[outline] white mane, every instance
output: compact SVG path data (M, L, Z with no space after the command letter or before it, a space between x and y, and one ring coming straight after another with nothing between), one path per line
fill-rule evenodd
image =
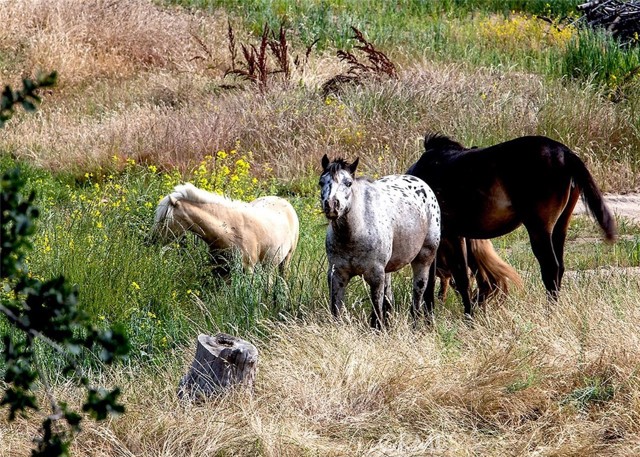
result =
M185 200L198 203L211 203L229 206L241 206L247 203L240 201L236 201L222 195L209 192L205 190L196 187L190 183L186 183L175 186L172 192L161 200L157 207L155 215L155 223L158 224L167 219L171 219L174 207L170 202L170 198L177 200Z
M173 191L170 195L177 200L186 200L199 203L209 203L226 204L224 205L232 204L234 201L227 197L217 194L212 193L196 187L190 183L184 183L186 184L176 185Z

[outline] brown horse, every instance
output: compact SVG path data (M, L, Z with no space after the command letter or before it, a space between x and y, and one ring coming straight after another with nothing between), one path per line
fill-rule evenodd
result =
M476 300L479 304L484 304L489 298L496 297L501 298L508 294L510 286L522 287L522 279L514 268L500 258L495 250L491 241L487 239L466 239L465 244L469 268L469 274L475 278L477 287ZM452 255L452 245L447 240L440 244L438 251L436 276L440 278L441 285L438 295L441 300L445 298L453 277L452 270L448 262Z
M604 232L606 239L613 242L616 236L616 225L612 214L605 204L600 191L583 161L565 145L543 136L526 136L485 148L465 148L460 144L442 135L426 134L424 142L425 151L407 173L422 178L435 192L442 211L442 239L453 247L448 259L457 287L461 293L466 315L472 315L464 238L487 239L505 235L523 224L528 233L533 252L540 265L542 279L549 297L555 300L559 292L564 271L563 253L570 217L580 195Z

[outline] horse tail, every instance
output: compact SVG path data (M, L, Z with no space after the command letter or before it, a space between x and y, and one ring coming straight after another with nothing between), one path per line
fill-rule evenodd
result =
M510 283L521 289L523 285L523 281L515 269L499 257L490 239L467 239L467 243L469 262L473 269L477 271L476 277L478 284L479 293L486 298L496 292L500 292L504 294L508 293Z
M583 161L574 153L567 149L565 152L565 162L569 168L573 179L575 183L580 190L585 207L597 221L604 232L607 241L615 241L617 233L615 218L605 203L601 192Z

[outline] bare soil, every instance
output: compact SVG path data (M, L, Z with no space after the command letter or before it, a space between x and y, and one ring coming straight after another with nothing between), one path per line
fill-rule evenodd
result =
M628 219L634 223L640 225L640 193L631 193L627 194L605 194L605 201L614 214ZM568 271L566 273L567 277L576 277L580 274L609 275L629 275L640 276L640 267L629 267L621 268L609 267L607 268L601 268L580 273ZM574 214L585 214L586 210L581 199L574 210ZM594 241L582 238L577 242ZM628 235L630 238L634 235Z
M640 193L630 193L628 194L605 194L605 200L610 209L617 215L627 218L636 224L640 224ZM574 210L574 214L585 214L586 210L581 200Z

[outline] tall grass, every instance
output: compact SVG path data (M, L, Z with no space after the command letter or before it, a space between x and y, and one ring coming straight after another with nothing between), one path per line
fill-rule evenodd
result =
M76 455L194 456L199 455L311 455L334 456L369 455L634 455L639 448L640 412L637 395L640 384L638 373L638 282L623 275L585 277L567 285L562 299L551 312L538 290L526 290L508 300L503 306L491 309L471 328L447 311L441 313L433 330L414 330L404 316L397 318L388 332L374 333L358 322L337 325L316 316L270 324L262 335L246 335L258 346L261 358L255 391L252 396L238 392L198 405L177 402L176 387L181 372L187 368L194 349L174 352L162 366L147 365L140 371L123 369L103 376L102 383L122 385L128 410L124 416L101 426L92 424L75 443ZM31 422L19 421L2 445L14 454L24 453L32 427ZM70 386L58 386L58 394L70 402L77 401Z
M568 44L566 51L562 56L559 70L562 75L578 79L589 79L596 83L615 88L625 84L629 84L640 71L640 47L622 47L614 38L602 31L581 31Z
M507 15L514 11L531 14L543 14L563 17L575 11L575 6L580 2L573 0L567 0L548 2L541 0L528 1L518 0L501 1L497 0L451 0L423 1L407 0L399 2L381 2L344 0L332 1L310 1L290 2L282 0L262 0L249 3L233 0L167 0L166 3L212 11L224 9L243 19L244 22L257 36L266 22L273 30L285 19L298 33L303 43L308 44L318 39L320 49L350 46L351 26L367 31L378 43L391 45L400 37L412 37L419 42L413 44L417 50L423 44L424 34L420 32L443 16L451 18L465 18L472 13L480 12L487 13L493 12Z
M583 217L572 220L566 252L567 277L558 307L548 310L538 268L524 229L495 240L497 251L524 276L525 288L480 314L474 327L463 324L460 299L454 293L437 306L437 324L432 330L412 328L407 319L411 293L410 271L394 275L395 321L389 332L372 333L365 327L370 306L365 283L355 278L348 288L345 323L337 324L329 319L324 242L326 222L317 209L319 157L361 157L362 174L373 177L404 171L420 155L425 131L440 131L468 145L484 146L525 134L544 134L566 143L584 159L604 191L628 191L640 187L640 96L633 76L619 92L610 75L623 80L635 63L635 50L620 50L601 35L562 34L529 14L567 14L575 1L550 2L551 13L541 1L445 0L434 2L290 2L180 1L187 9L139 0L91 3L71 0L58 4L21 0L0 5L0 67L10 82L37 68L60 70L62 86L47 95L37 115L15 117L0 134L0 172L17 162L26 167L43 213L29 264L33 276L64 275L78 286L80 301L98 325L106 321L126 326L131 336L134 354L130 365L107 373L90 363L91 375L124 387L129 413L105 426L88 429L75 444L78 455L504 455L521 454L564 455L633 454L639 447L637 324L638 280L632 273L640 264L638 226L621 221L622 240L611 248L600 243L596 223ZM269 193L288 197L301 219L301 239L290 270L284 277L259 268L253 276L236 269L228 280L212 276L206 247L194 238L164 246L148 243L155 205L177 182L189 180L246 199ZM262 364L254 398L234 394L200 405L178 404L175 395L176 382L191 361L194 335L219 331L242 335L259 345ZM241 42L249 43L266 20L276 29L284 14L297 35L290 44L298 52L319 36L325 40L288 82L276 75L262 94L228 77L227 13ZM398 80L371 81L325 98L320 85L345 69L334 56L335 47L349 47L350 25L357 26L398 64ZM25 454L35 422L23 419L17 425L0 422L1 454ZM62 375L53 384L70 403L78 400ZM241 185L217 179L223 164ZM241 177L236 161L251 165Z
M23 44L3 50L8 53L23 50L7 74L18 75L26 68L91 58L110 63L107 72L89 62L60 72L64 87L46 98L39 115L16 118L3 132L2 151L51 169L83 174L113 168L113 156L186 172L197 166L202 158L220 149L230 150L239 139L241 149L254 152L257 167L280 179L308 174L323 154L362 155L380 173L403 171L420 153L419 137L427 130L441 131L465 143L482 146L525 134L543 134L566 143L586 159L605 190L627 191L639 186L640 98L637 78L624 76L630 71L636 50L618 51L617 57L608 61L610 75L617 75L618 85L592 62L605 60L596 51L601 35L594 35L591 50L570 59L574 49L583 49L583 34L566 36L545 22L522 15L490 16L481 11L471 16L411 17L410 28L392 34L394 43L411 42L417 47L380 47L399 61L399 81L381 81L345 90L340 96L324 99L319 90L323 83L344 70L337 58L313 52L307 65L296 69L290 82L274 77L266 94L242 89L242 83L223 76L230 63L227 47L225 15L219 12L212 16L162 8L137 0L131 4L137 15L148 16L145 47L137 47L139 29L129 20L120 21L118 41L110 35L114 23L108 9L92 12L92 29L101 31L93 36L72 33L86 8L81 1L66 0L66 8L43 8L36 11L31 3L24 1L2 7L0 15L13 25L2 43ZM174 34L168 61L153 59L154 43L165 43L167 30ZM29 33L34 25L20 9L33 13L39 25L39 43L49 44L51 49L41 55ZM555 79L574 68L586 81ZM379 46L379 39L364 24L363 32ZM250 43L252 38L239 30L237 40ZM125 68L115 62L122 57L133 65ZM402 10L408 21L412 9Z

